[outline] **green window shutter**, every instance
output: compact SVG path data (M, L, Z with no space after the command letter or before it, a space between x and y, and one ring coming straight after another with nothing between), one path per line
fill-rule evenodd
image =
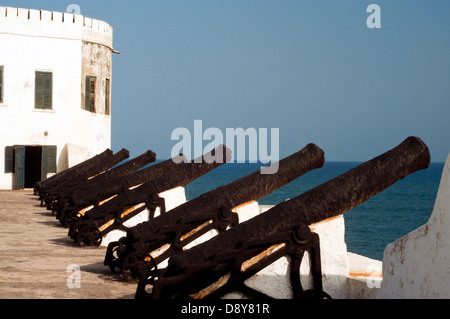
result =
M110 80L108 79L106 79L105 88L105 115L110 115Z
M95 105L95 98L96 82L96 78L94 77L88 76L86 77L85 88L85 110L95 113L96 112Z
M43 107L43 76L42 72L36 72L35 81L35 108L38 109L42 109Z
M42 156L42 173L41 180L46 180L47 178L47 174L52 173L56 173L57 171L57 147L55 146L45 146L43 147Z
M96 78L92 77L90 83L90 104L91 112L96 112L95 105L95 96L96 82Z
M52 73L48 72L41 72L37 71L35 79L35 109L52 109L52 94L53 88Z
M5 150L5 173L15 173L15 149L12 145L11 147L6 147Z
M52 73L45 73L44 80L44 90L43 95L44 93L44 109L52 109L52 94L53 88Z
M4 87L3 82L4 82L3 77L3 66L0 66L0 103L3 103L4 98L3 95L4 97L3 90L3 85Z
M90 107L90 102L89 98L90 92L89 94L90 83L90 79L87 75L86 77L85 84L85 104L84 109L88 111L89 111Z
M15 146L15 164L16 184L16 188L19 189L23 189L25 186L25 146Z

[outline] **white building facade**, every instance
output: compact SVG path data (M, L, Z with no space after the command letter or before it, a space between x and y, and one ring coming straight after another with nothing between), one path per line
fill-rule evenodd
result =
M74 14L4 7L0 7L0 189L11 189L32 188L36 182L42 180L108 148L111 148L111 100L113 33L112 27L104 22Z

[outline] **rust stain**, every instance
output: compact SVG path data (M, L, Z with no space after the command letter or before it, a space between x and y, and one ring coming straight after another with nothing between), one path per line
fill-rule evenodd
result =
M126 210L121 214L121 218L123 218L135 210L144 206L145 206L145 203L141 203L141 204L136 205ZM114 224L115 220L116 219L111 219L106 223L99 227L100 232L102 232L109 227Z
M91 205L79 211L77 215L78 215L78 217L84 216L87 211L91 210L94 206L95 205ZM112 199L116 197L118 195L113 195L113 196L100 202L99 201L99 206L100 206Z
M105 203L118 196L117 194L112 196L111 197L99 202L99 205L103 205Z
M237 213L237 210L251 204L257 202L255 201L250 201L248 202L247 202L238 206L233 208L232 211L233 212Z
M231 275L229 273L224 276L214 283L203 289L197 293L190 295L191 298L196 299L202 299L221 287L225 285L228 281Z
M331 221L337 219L341 218L343 215L339 215L337 216L336 216L326 219L314 224L312 224L308 227L314 227L323 223L326 223Z
M350 272L349 272L349 277L374 277L383 278L383 277L382 273L377 272L369 273Z
M92 206L89 206L79 211L78 214L79 217L84 216L86 212L94 207L94 205L90 205Z
M112 219L106 223L100 227L99 226L99 231L102 232L110 226L115 222L115 219Z
M103 171L99 173L92 176L87 179L90 180L108 171Z
M154 258L156 258L158 257L167 251L171 246L170 244L166 244L155 250L148 254Z
M144 184L142 182L141 184L129 187L129 190L132 190L141 186L142 185Z
M123 218L132 212L146 205L144 204L146 203L141 203L139 204L134 206L126 210L121 214L121 218Z
M242 263L241 270L243 272L244 272L249 268L267 256L269 256L279 250L286 246L285 242L280 244L276 244L270 247L261 253Z
M195 234L205 227L206 227L211 224L214 221L210 220L208 221L194 229L184 235L180 237L180 241L182 241L191 236Z

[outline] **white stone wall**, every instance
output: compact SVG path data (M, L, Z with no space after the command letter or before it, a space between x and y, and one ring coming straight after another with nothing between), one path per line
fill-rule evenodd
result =
M445 165L434 209L428 223L386 247L383 260L383 273L384 277L382 287L379 292L379 298L395 298L446 299L450 297L450 155Z
M343 299L348 297L348 283L349 267L346 242L345 241L345 222L344 217L342 214L341 216L327 220L317 224L310 226L311 230L320 236L320 243L322 267L323 284L323 288L333 299Z
M68 156L66 145L70 143L90 150L94 155L111 147L111 117L103 114L94 114L81 109L82 101L81 85L85 79L82 73L82 46L85 41L98 43L112 49L112 28L104 22L72 14L35 10L0 7L0 65L4 66L4 101L0 106L0 189L11 189L13 176L9 174L4 174L5 147L16 145L57 145L58 171L67 168ZM53 75L53 110L38 110L34 108L35 88L35 71L51 71Z
M348 299L376 299L382 284L383 279L382 270L382 261L376 260L363 256L349 252L348 255L349 270L348 287Z

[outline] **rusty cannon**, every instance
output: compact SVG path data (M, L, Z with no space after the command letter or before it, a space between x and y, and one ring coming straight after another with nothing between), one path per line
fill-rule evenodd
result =
M54 187L60 183L73 177L88 169L101 162L107 158L113 155L112 150L106 149L105 151L97 155L74 166L64 170L48 178L37 183L34 187L34 194L40 197L46 194L45 189L50 189Z
M151 163L155 162L156 158L156 154L153 151L149 150L143 154L135 158L125 162L103 173L84 180L82 180L77 183L73 183L69 185L62 184L46 197L46 202L48 202L47 209L52 210L55 215L63 206L67 205L67 199L73 195L73 194L85 189L99 188L112 182L116 179L130 174Z
M77 243L82 246L97 246L101 245L103 237L110 232L117 229L126 232L127 228L125 223L132 218L144 211L148 213L147 219L152 219L158 207L161 215L166 212L166 207L164 198L159 196L161 193L184 186L199 178L214 169L222 165L230 160L230 150L222 145L199 158L183 165L157 178L147 182L134 189L126 189L116 197L99 206L95 206L84 214L80 219L73 222L70 227L69 232L69 236Z
M89 180L112 169L118 164L126 159L128 159L130 155L128 150L123 149L118 152L100 161L98 161L92 166L82 171L77 171L76 170L77 174L70 174L70 179L69 177L52 184L51 187L45 187L43 191L41 189L41 206L44 202L48 206L52 200L51 195L58 193L61 189L70 188L81 183Z
M230 292L237 291L252 299L271 298L268 295L246 285L245 281L267 266L284 256L290 257L290 269L288 274L294 298L323 299L331 297L323 290L320 251L320 237L310 231L309 225L343 214L361 204L398 181L415 172L430 167L430 154L428 148L419 138L410 137L395 148L341 175L294 198L280 204L264 213L225 232L200 245L170 257L167 268L159 272L153 264L151 274L146 280L139 282L135 298L172 299L208 298L213 299L220 298ZM306 250L310 258L314 286L305 290L300 280L300 266Z
M47 204L47 209L51 210L51 204L54 198L57 198L62 192L79 187L83 183L93 182L97 177L110 172L119 164L130 157L129 150L123 149L116 153L112 155L101 162L87 169L68 179L61 181L55 185L50 189L47 188L45 194L42 199Z
M324 163L324 152L314 144L310 144L298 152L272 165L277 166L278 170L272 174L262 174L262 169L204 194L177 207L163 215L129 229L126 236L115 242L110 243L107 250L104 263L114 272L121 272L126 281L140 281L148 277L148 273L155 267L171 256L182 251L188 247L197 244L203 235L210 236L224 231L239 224L239 217L235 208L246 203L259 200L310 171L322 167Z
M84 187L69 195L64 199L58 201L59 205L56 212L56 217L64 227L68 227L76 220L82 217L86 211L102 204L128 190L135 188L147 182L162 176L163 175L186 163L186 158L181 154L173 158L157 163L139 170L131 174L113 179L109 180L102 180L98 183L89 187Z

